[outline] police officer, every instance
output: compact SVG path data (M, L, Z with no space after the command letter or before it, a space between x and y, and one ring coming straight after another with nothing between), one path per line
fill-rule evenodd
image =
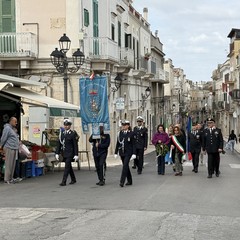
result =
M136 120L137 120L137 126L134 127L133 131L135 135L136 139L135 144L136 142L136 154L137 158L134 161L132 168L136 168L137 166L137 171L139 175L140 173L141 175L144 161L144 152L147 148L148 144L148 130L143 124L144 119L140 116L138 116Z
M123 165L122 170L120 181L120 187L123 187L126 179L127 177L127 181L126 185L132 185L132 176L130 171L129 164L130 160L134 160L136 157L136 148L134 132L130 130L130 122L126 120L122 120L122 128L118 135L116 144L115 153L114 157L117 158L118 154L120 155L122 162Z
M107 156L108 152L108 148L110 144L110 135L104 133L104 127L102 126L100 126L100 138L94 139L92 134L91 137L90 135L89 142L92 143L92 148L94 160L98 177L99 180L100 181L95 184L101 186L105 185L105 176L104 169L105 171L104 164L106 161Z
M59 160L59 155L61 152L63 159L65 163L65 167L62 182L58 185L62 186L66 186L66 183L69 173L72 181L68 184L75 184L76 182L76 178L72 167L71 162L80 160L79 159L78 154L78 146L76 132L71 130L71 127L72 123L70 119L64 119L64 124L63 122L64 128L64 132L60 131L58 145L57 143L56 153L55 157L58 162Z
M202 143L202 136L201 132L197 129L197 124L195 123L193 123L191 132L188 133L189 147L189 152L191 152L192 158L193 169L192 171L196 173L198 172L199 160L199 156L201 151Z
M220 154L223 150L223 138L222 134L221 129L215 127L215 123L214 119L208 117L207 122L208 127L204 130L203 135L203 151L206 151L208 155L208 178L212 178L212 174L214 174L214 169L217 177L219 177L220 171L219 172L220 158Z

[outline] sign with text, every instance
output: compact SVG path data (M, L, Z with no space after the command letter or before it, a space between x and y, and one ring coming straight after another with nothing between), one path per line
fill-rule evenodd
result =
M116 110L124 110L125 106L124 102L124 98L122 97L118 98L116 100Z

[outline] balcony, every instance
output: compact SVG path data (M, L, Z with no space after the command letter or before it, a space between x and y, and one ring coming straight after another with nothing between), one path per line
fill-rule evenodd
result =
M22 60L28 58L34 58L38 55L37 40L37 36L34 34L29 32L25 32L23 33L0 33L0 60L14 60L18 59Z
M152 79L151 78L151 82L156 82L160 83L165 84L169 83L169 73L160 68L158 68L157 70L156 68L156 73Z
M122 68L133 68L134 66L134 51L132 49L126 48L121 48L119 51L119 66Z
M231 96L233 101L240 101L240 89L233 89L230 93L229 91L230 96Z
M97 38L91 37L85 39L84 42L85 49L88 49L89 55L89 57L92 61L97 60L101 60L109 61L118 62L118 44L110 39L108 38Z

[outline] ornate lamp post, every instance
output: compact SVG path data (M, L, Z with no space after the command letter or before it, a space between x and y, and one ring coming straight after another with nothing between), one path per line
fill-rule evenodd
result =
M81 52L79 48L73 53L72 57L72 61L67 58L66 54L70 48L71 44L71 40L67 37L65 33L64 33L62 37L59 40L59 45L60 49L59 51L57 47L50 55L52 64L54 65L56 69L59 73L63 74L64 86L64 102L68 102L68 94L67 87L68 83L67 82L69 78L68 77L68 72L75 73L79 70L81 65L83 65L85 58L85 56L83 52ZM75 67L69 67L69 63L70 63L73 62L74 66Z

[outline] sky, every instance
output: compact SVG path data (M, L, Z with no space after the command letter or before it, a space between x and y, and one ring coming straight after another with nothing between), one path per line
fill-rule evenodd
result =
M138 12L142 14L144 6L148 8L148 21L151 26L151 30L153 34L158 30L158 35L163 45L163 52L166 54L165 59L172 59L174 67L183 69L187 79L197 82L202 81L211 81L212 71L217 68L218 64L224 63L228 58L230 39L227 37L232 28L240 28L240 0L152 0L133 0L133 6Z

